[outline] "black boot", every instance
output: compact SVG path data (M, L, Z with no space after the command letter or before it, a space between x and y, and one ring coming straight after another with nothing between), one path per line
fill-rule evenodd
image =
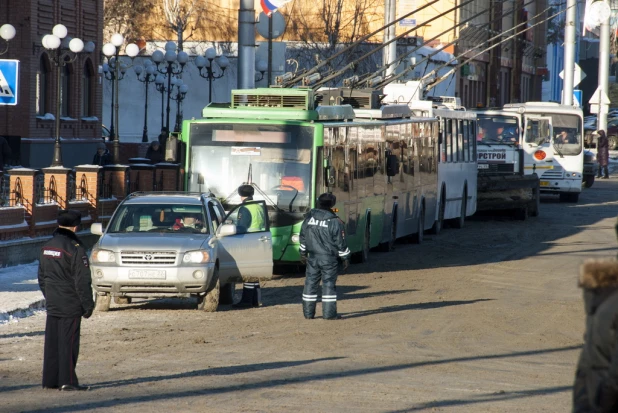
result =
M246 282L243 283L243 287L241 299L238 303L234 304L233 303L233 307L238 308L248 308L258 306L253 303L259 301L255 297L257 296L256 285L259 290L259 283Z
M315 315L317 295L309 295L303 294L303 298L302 302L303 306L303 314L306 319L313 319Z

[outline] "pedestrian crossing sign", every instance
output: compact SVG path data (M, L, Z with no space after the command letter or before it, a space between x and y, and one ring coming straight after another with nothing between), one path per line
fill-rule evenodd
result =
M17 105L18 92L19 60L8 60L0 59L0 105Z

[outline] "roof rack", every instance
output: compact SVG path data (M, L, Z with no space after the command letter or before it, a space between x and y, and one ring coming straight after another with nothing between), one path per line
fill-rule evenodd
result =
M209 196L214 196L210 191L204 192L198 192L176 191L137 191L128 195L128 197L134 197L150 195L167 195L165 196L175 195L196 196L201 197L202 195Z

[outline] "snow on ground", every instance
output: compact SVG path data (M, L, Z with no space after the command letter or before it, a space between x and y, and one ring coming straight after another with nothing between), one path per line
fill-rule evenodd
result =
M43 296L39 288L37 278L38 262L33 263L3 268L0 269L0 325L5 324L30 315L35 311L42 309L44 300Z

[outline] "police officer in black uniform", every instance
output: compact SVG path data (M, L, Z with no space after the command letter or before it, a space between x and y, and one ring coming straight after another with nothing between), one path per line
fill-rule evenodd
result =
M89 318L94 310L93 294L91 286L91 275L88 258L82 242L78 238L75 233L81 222L81 212L73 210L64 210L59 213L57 221L59 226L52 238L42 247L39 260L38 279L40 288L46 300L47 318L46 322L42 387L46 389L59 389L63 391L88 390L89 386L81 386L75 373L79 350L81 318Z
M347 269L350 253L346 243L343 223L331 209L336 203L336 196L326 193L319 196L318 200L318 208L312 209L303 222L300 234L300 247L301 261L306 264L306 279L303 294L303 311L305 319L313 319L315 315L318 286L322 279L322 302L323 318L330 320L340 318L337 314L337 306L336 283L338 272L339 260L343 260L343 270Z

